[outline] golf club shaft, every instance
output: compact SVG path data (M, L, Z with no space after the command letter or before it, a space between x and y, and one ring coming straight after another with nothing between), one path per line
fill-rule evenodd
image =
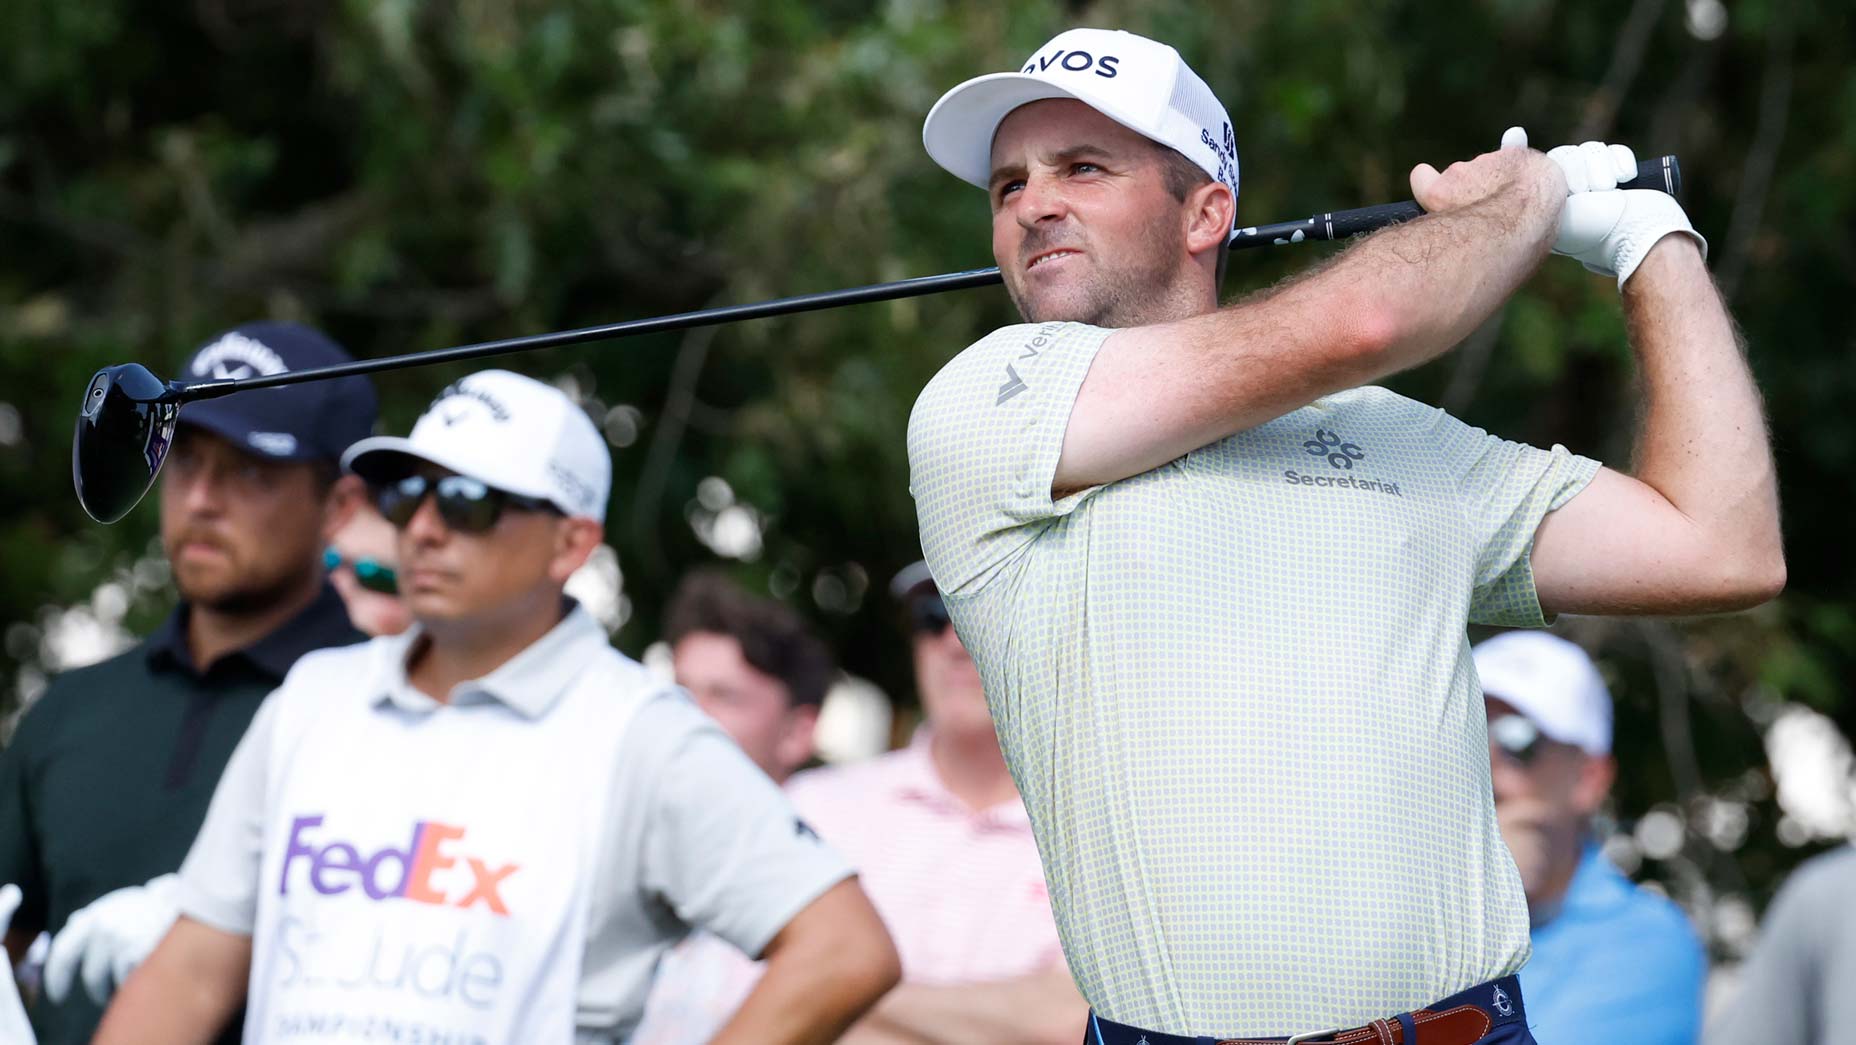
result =
M217 380L173 386L175 401L183 403L253 389L516 353L540 349L932 294L1000 283L1003 279L997 267L925 277L575 329L489 341L445 349L356 361L351 363L230 380ZM1320 240L1344 239L1416 218L1424 213L1415 201L1407 201L1314 215L1302 220L1238 228L1230 243L1232 249ZM1673 155L1640 162L1638 177L1619 188L1647 188L1678 195L1681 187L1679 166Z

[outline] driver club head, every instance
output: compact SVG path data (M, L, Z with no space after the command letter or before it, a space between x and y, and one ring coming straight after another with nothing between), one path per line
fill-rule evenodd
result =
M87 387L75 427L73 447L73 479L79 501L89 515L100 523L113 523L127 514L144 496L159 473L173 440L180 404L176 391L140 364L129 363L98 370Z

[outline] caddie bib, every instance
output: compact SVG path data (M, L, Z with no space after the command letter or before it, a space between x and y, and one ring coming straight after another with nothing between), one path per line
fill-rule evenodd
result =
M607 780L642 695L612 683L601 656L592 658L559 699L537 720L494 700L415 712L373 699L397 674L403 644L378 642L354 648L356 658L331 658L326 677L301 681L327 687L327 701L295 700L275 733L245 1035L248 1041L389 1042L454 1045L572 1041L592 871L601 830L607 822Z

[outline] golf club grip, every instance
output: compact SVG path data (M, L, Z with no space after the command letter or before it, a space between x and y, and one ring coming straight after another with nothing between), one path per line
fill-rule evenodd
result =
M1302 220L1239 228L1230 243L1232 249L1303 242L1345 239L1416 218L1425 213L1415 201L1405 201L1315 215ZM1679 163L1674 155L1666 155L1638 162L1638 176L1619 185L1621 189L1653 189L1680 198L1682 185Z

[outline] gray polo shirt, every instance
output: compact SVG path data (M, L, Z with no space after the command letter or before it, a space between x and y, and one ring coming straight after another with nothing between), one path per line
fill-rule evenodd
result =
M447 718L485 717L512 731L548 715L561 695L588 670L601 670L617 696L630 689L641 701L609 770L608 825L598 841L575 1011L581 1041L623 1040L639 1018L659 956L696 926L707 930L756 955L795 914L851 872L842 859L803 829L783 794L681 690L655 681L641 666L613 650L593 618L577 606L548 634L486 677L457 686L448 704L435 702L406 683L404 662L418 631L338 654L359 664L363 648L393 665L378 681L357 670L347 692L329 692L329 660L307 659L263 705L224 772L199 836L180 871L182 912L222 931L251 935L256 924L265 840L275 838L277 760L289 759L291 721L327 712L334 702L361 701L381 730L394 730L409 744L421 743L421 725L438 730ZM496 751L485 751L479 772L495 772ZM318 679L321 692L302 683Z

